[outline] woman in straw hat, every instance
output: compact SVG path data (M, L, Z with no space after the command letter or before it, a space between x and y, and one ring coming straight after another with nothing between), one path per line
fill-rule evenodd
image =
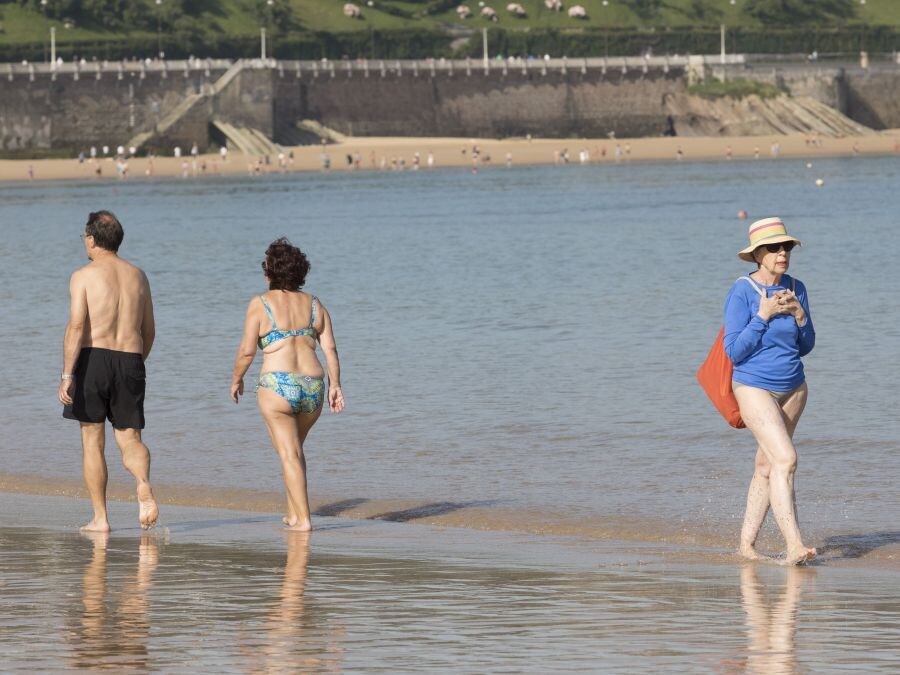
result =
M801 358L814 348L815 338L805 285L787 274L792 249L802 242L788 234L781 218L768 218L752 223L749 228L750 244L737 254L741 259L758 265L756 271L736 282L727 296L724 315L724 344L726 353L734 364L733 389L744 421L758 443L754 474L750 484L740 542L740 553L751 560L764 558L754 550L757 536L770 507L787 546L785 564L799 564L813 558L817 551L803 544L797 520L793 484L797 458L792 436L806 403L808 392Z

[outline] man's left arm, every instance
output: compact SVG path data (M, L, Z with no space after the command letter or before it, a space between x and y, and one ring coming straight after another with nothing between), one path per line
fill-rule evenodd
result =
M143 358L146 361L152 348L155 337L155 323L152 299L149 283L145 276L144 281L146 292L146 297L144 303L141 330Z
M58 392L58 397L61 403L69 406L72 402L72 393L74 378L74 370L83 341L87 315L87 306L86 289L80 271L75 271L70 280L70 316L65 330L63 350L63 367Z

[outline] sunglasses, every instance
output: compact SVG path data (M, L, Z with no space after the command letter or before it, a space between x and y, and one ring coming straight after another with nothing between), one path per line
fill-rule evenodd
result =
M779 252L782 248L788 254L795 246L797 244L793 241L789 241L785 242L766 244L762 246L770 253L775 253Z

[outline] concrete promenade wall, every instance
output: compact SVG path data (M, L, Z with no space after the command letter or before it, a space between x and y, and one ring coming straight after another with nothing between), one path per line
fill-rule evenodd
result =
M620 136L660 135L665 128L664 95L684 89L683 71L672 69L653 73L589 70L585 72L576 69L565 72L475 72L436 77L393 73L364 77L276 78L276 139L300 119L314 119L347 135L448 136L497 137L532 135L558 137L583 136L604 136L613 131Z
M215 119L255 128L285 144L296 138L296 121L310 118L344 133L357 135L508 136L530 134L549 137L602 136L614 131L619 137L661 134L665 124L664 99L668 94L684 92L688 74L699 62L707 75L716 76L717 67L728 77L753 77L787 85L795 95L809 95L874 128L900 127L900 65L884 65L868 68L799 64L745 62L739 55L722 68L717 57L579 59L521 62L435 61L311 62L260 60L242 62L238 74L217 90L213 86L232 65L229 61L200 60L148 64L137 62L59 66L0 64L0 151L53 149L76 151L91 146L125 144L140 132L150 132L177 106L202 93L201 100L150 146L167 153L173 144L188 146L195 140L204 150L210 141L209 123Z
M65 70L53 71L46 67L0 65L0 150L65 148L75 150L96 146L124 144L138 132L152 129L156 123L186 98L210 86L228 67L228 62L198 62L190 67L149 69L133 64L92 64L79 68L70 63ZM206 121L197 127L198 143L206 137Z

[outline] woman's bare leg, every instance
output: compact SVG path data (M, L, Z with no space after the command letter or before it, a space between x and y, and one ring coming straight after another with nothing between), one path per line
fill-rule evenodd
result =
M756 453L754 473L749 486L744 520L741 532L739 552L745 557L752 560L765 559L764 555L759 554L755 549L755 545L758 534L769 510L769 476L771 467L765 454L759 446Z
M746 557L753 560L766 558L755 550L755 542L769 509L769 477L771 466L762 448L758 446L756 454L754 474L749 487L744 521L741 533L739 552ZM782 416L788 433L792 440L798 422L807 402L808 390L805 383L782 402Z
M269 432L274 447L281 461L284 481L287 495L288 509L286 524L290 530L308 531L312 529L308 499L306 473L306 463L303 451L303 444L308 433L320 414L321 409L315 413L294 415L288 402L273 391L260 387L257 393L258 403Z
M786 562L793 565L815 556L815 549L808 548L803 544L797 521L794 497L793 482L797 459L791 436L806 399L806 386L802 387L784 403L786 408L792 402L791 410L797 410L790 426L786 421L784 413L769 392L755 387L744 386L734 389L744 421L755 437L769 464L769 502L787 546ZM757 522L761 510L765 516L758 494L754 494L746 537L742 536L742 545L755 539L754 526L758 530ZM759 489L762 484L762 475L758 481L756 473L750 487ZM792 401L797 396L797 402Z

